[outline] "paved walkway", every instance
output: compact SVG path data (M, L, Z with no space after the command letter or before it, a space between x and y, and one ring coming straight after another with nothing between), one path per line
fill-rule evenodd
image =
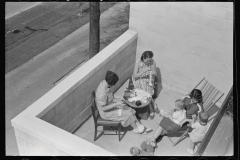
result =
M19 67L5 75L5 106L6 110L5 114L6 116L5 120L6 124L5 130L6 136L6 155L19 155L13 128L11 125L11 120L38 99L51 89L58 80L65 75L75 67L83 62L83 60L88 61L88 50L89 28L89 24L86 24L68 36L63 39L55 45L51 47L23 65ZM129 5L127 2L122 2L117 4L102 14L101 15L100 23L101 39L108 39L110 34L106 32L108 32L116 30L114 25L110 26L113 21L112 20L122 13L125 7ZM123 25L118 27L122 30ZM104 45L101 46L103 49Z

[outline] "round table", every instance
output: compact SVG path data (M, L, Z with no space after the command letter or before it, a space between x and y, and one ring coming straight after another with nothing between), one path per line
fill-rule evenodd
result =
M152 99L151 97L149 98L147 98L147 102L145 103L142 102L142 104L138 106L136 105L135 101L131 102L130 102L126 99L129 97L125 96L130 92L132 91L125 91L124 94L123 98L124 98L125 103L127 104L131 107L136 111L136 114L135 114L138 119L142 119L147 120L149 118L150 112L149 107L148 107Z

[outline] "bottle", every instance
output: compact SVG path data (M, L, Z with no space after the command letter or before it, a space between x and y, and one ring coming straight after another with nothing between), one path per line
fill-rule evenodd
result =
M150 79L149 80L149 86L150 86L154 85L152 83L152 71L150 71L149 74Z

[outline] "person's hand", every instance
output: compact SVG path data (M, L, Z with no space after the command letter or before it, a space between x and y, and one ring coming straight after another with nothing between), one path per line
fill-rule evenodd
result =
M120 101L115 103L117 108L122 108L122 106L126 105L121 101Z
M191 122L186 125L189 127L191 127L192 123Z
M151 70L149 67L145 67L147 68L143 69L142 73L144 73Z
M152 72L152 75L154 78L158 76L157 75L155 72Z
M197 117L194 113L194 115L192 115L193 122L194 121L198 118Z
M120 105L125 103L123 102L125 101L121 100L115 103L119 104Z
M171 116L165 113L162 113L162 116L167 118L171 118Z

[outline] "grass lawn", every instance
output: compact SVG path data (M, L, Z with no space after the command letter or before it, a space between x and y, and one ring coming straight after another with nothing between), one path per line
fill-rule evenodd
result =
M70 34L82 26L89 22L89 10L85 10L87 2L45 2L30 9L10 18L5 21L5 74L18 67L30 60L35 56L52 46L68 35ZM107 10L118 2L101 2L100 5L101 13ZM86 11L82 15L81 11ZM16 32L8 32L14 30Z

